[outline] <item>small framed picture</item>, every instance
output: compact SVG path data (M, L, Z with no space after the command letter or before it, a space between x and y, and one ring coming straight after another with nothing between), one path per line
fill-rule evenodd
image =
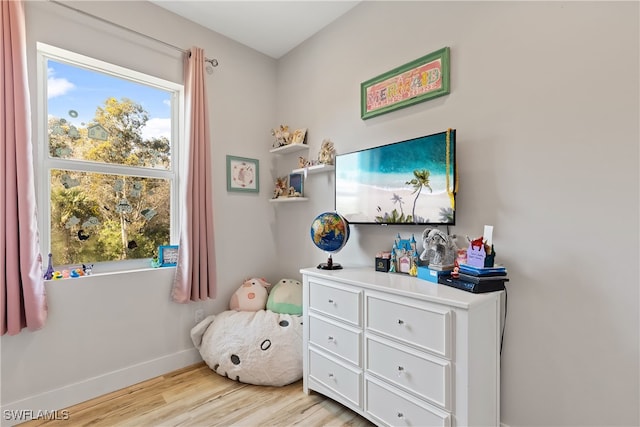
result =
M291 141L291 144L303 144L305 140L307 129L305 128L301 128L303 129L298 129L294 131Z
M159 253L158 257L159 261L161 267L173 266L177 266L178 256L178 251L179 245L167 245L165 246L159 246Z
M289 192L288 197L303 197L304 193L303 192L303 185L304 177L302 173L291 173L289 176Z
M226 155L227 177L227 191L246 192L259 192L259 159L254 159Z

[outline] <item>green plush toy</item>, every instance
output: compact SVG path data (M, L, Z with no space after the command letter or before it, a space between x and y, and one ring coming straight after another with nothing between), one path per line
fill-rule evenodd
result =
M302 285L299 281L291 279L281 279L272 289L269 295L266 306L267 309L277 313L296 315L302 315Z

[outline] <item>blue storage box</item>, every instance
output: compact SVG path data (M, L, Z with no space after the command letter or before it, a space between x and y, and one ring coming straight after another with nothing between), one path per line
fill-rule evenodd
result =
M451 270L444 271L432 270L427 267L419 266L418 269L418 278L429 281L429 282L438 283L439 277L444 276L448 276L451 274Z

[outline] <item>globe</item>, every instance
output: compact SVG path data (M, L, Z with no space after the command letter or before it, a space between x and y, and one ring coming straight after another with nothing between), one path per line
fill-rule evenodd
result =
M317 268L324 269L341 269L341 265L333 262L331 254L336 253L342 249L348 241L350 233L349 224L342 216L335 212L324 212L316 217L311 224L310 233L313 243L320 249L329 253L329 255L327 263L321 263Z

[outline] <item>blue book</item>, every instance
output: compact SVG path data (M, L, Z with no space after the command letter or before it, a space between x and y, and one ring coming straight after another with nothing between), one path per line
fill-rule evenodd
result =
M466 264L460 264L459 268L459 272L475 276L505 276L507 273L506 268L502 266L490 267L476 267Z

